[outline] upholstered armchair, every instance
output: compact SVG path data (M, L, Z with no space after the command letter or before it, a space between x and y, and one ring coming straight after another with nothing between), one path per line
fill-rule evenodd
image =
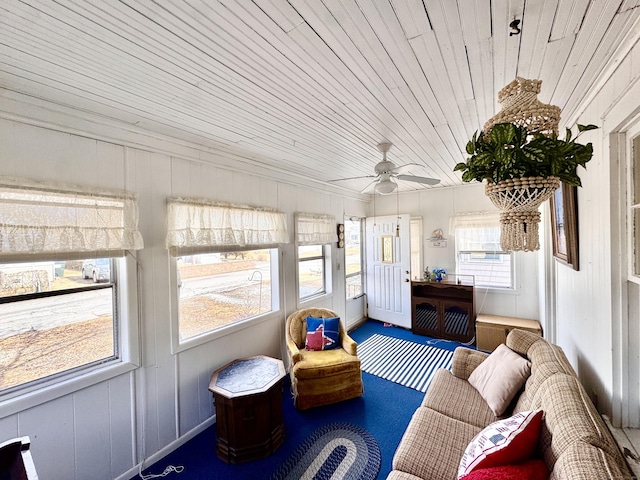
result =
M357 345L345 332L341 322L339 322L339 345L335 349L314 351L305 349L307 333L307 317L324 318L334 318L339 316L329 309L315 308L306 308L293 313L287 318L285 335L290 367L290 375L294 399L294 404L298 410L304 410L312 407L334 403L361 396L363 392L363 385L360 364L360 360L357 356Z

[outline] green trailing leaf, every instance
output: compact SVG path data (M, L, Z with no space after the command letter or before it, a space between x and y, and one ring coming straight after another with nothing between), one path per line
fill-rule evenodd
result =
M466 152L470 155L472 155L475 151L475 146L473 141L469 141L466 146Z
M530 176L539 176L543 177L556 176L569 185L581 186L581 181L577 174L577 166L586 167L586 163L593 157L593 148L591 143L584 145L577 143L576 140L582 132L599 128L594 125L578 125L579 134L574 138L570 129L566 129L565 139L560 139L556 136L548 137L536 132L529 132L526 127L510 123L501 123L493 126L490 133L476 132L466 146L466 150L470 157L464 162L460 162L454 167L454 171L461 171L464 182L489 180L496 183L506 179Z
M578 131L581 132L593 130L598 129L599 127L595 125L591 124L584 126L586 125L577 124Z
M463 162L459 162L454 168L454 171L464 170L467 168L467 164Z
M470 182L475 179L475 178L472 173L473 172L468 171L463 174L462 179L465 182Z

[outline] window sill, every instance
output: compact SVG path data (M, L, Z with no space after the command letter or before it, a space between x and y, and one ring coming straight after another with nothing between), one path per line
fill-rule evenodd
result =
M303 299L298 299L298 309L300 309L315 306L319 300L331 299L333 295L327 291L322 293L311 297L307 297Z
M172 353L176 354L207 343L264 322L278 318L279 311L265 313L260 316L238 321L230 324L194 337L180 341L173 345Z
M513 295L517 295L518 293L517 289L511 288L500 288L492 287L478 286L473 287L478 293L483 294L487 293L492 294Z
M16 391L6 395L6 399L0 396L0 419L70 394L135 370L138 366L130 362L115 362L108 365L100 365L82 372L70 373L64 376L42 382Z

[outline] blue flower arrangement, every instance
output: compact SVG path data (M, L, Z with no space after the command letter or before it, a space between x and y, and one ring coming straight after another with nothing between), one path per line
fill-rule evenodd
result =
M436 268L432 270L435 277L435 280L439 282L442 281L444 275L446 275L446 270L443 268Z

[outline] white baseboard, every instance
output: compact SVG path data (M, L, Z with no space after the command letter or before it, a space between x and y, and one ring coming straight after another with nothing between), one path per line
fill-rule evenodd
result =
M175 450L215 423L216 418L215 414L204 422L189 431L160 450L152 455L148 458L143 460L142 465L142 470L155 463L174 451ZM140 464L135 465L135 466L113 480L129 480L139 473L140 469Z

